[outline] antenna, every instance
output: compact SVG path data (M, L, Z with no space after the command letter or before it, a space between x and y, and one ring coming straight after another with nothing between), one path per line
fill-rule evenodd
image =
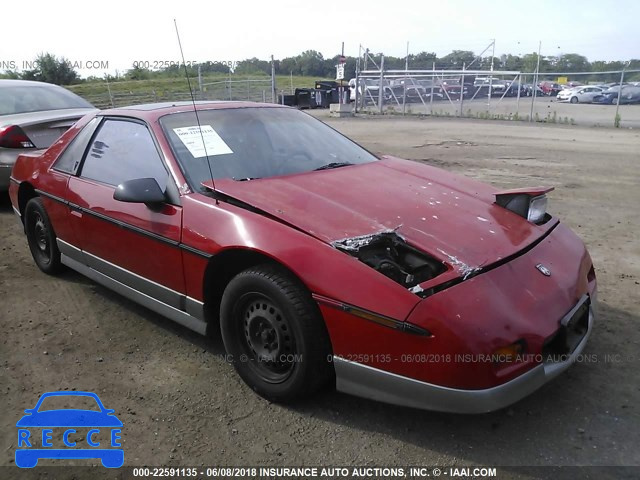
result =
M181 42L176 19L174 17L174 23L179 46L180 51L183 63L185 75L186 77L195 115L203 146L210 174L214 192L216 191L215 185L215 181L212 169L211 164L210 158L208 154L207 149L202 130L194 95L189 77ZM216 197L216 203L218 203L218 199Z

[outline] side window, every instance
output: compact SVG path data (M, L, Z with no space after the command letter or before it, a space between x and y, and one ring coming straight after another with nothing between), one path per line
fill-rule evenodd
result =
M75 174L84 154L88 143L96 128L99 124L101 119L100 117L94 117L76 136L70 143L60 157L57 159L52 168L58 171L71 174Z
M128 180L140 178L155 178L162 190L166 188L168 177L168 173L159 155L150 133L144 125L133 121L106 119L88 149L81 173L82 177L98 181L109 185L116 186Z

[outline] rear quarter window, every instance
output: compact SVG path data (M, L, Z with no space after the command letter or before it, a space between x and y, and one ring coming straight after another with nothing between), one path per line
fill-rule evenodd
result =
M75 174L81 162L89 142L101 120L99 117L94 117L76 136L70 143L59 158L56 161L52 167L54 170L70 174Z

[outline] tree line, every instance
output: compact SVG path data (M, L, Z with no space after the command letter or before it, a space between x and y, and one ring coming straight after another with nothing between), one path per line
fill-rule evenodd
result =
M506 54L499 57L477 57L474 52L465 50L454 50L441 58L432 52L422 52L404 57L384 56L384 70L402 70L407 64L410 69L432 69L435 64L435 69L456 69L469 68L477 70L489 70L493 64L494 70L517 71L528 73L534 72L538 64L538 53L519 55ZM33 69L20 72L8 70L0 74L0 78L11 78L42 81L62 85L68 85L96 81L104 81L105 77L89 77L83 80L75 70L69 60L57 57L50 53L43 53L36 58ZM634 59L629 62L617 61L590 61L584 56L573 52L556 56L540 56L539 68L543 79L545 72L601 72L622 70L626 66L629 70L640 69L640 59ZM334 78L340 56L325 58L319 51L307 50L296 56L274 60L273 67L277 75L310 76L321 78ZM217 62L206 62L186 67L190 76L217 74L250 75L271 75L272 61L259 59L254 57L237 62L231 71L228 65ZM184 65L173 65L159 70L151 70L136 66L124 72L106 76L109 81L130 80L141 80L159 78L176 78L184 75ZM377 70L380 66L381 53L367 55L367 59L361 59L360 67ZM345 61L345 79L355 77L357 58L346 56ZM614 81L619 80L619 73L587 77L581 75L580 80ZM640 74L631 72L628 77L629 81L640 80Z

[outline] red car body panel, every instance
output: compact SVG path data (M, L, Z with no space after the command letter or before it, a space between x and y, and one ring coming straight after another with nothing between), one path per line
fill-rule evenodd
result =
M584 294L595 296L596 284L591 259L578 237L552 217L539 226L494 203L498 191L490 186L425 165L390 157L368 164L246 182L215 180L215 191L251 206L219 200L204 194L181 189L180 206L166 204L158 211L140 205L113 200L113 187L51 170L52 163L93 115L89 115L72 127L49 150L21 156L14 167L9 195L16 211L23 211L18 192L25 185L47 194L42 198L58 238L93 255L197 301L205 302L204 281L211 257L233 250L257 252L282 264L300 278L319 303L335 356L426 383L461 389L484 389L501 385L539 364L543 345L558 329L562 318ZM424 289L449 283L447 287L424 299L330 244L351 237L394 229L407 243L441 261L448 270L420 285ZM112 110L104 115L127 116L146 121L180 189L186 182L158 121L163 114L192 111L192 107L180 106L151 110ZM501 365L476 359L521 339L526 345L527 360ZM404 321L428 331L431 335L413 335L354 315L344 306L354 306L400 323ZM244 108L244 103L208 104L200 108ZM537 269L541 262L552 271L552 282ZM518 192L540 194L547 190L542 187ZM250 104L250 108L281 108Z
M412 245L437 257L450 265L452 256L459 260L452 267L465 265L472 268L489 264L514 254L545 234L557 222L551 221L539 226L525 221L520 216L493 203L496 190L487 185L431 167L390 157L386 157L377 162L325 171L245 182L225 180L215 182L217 190L248 203L326 242L375 233L390 229L395 230Z
M280 262L296 274L312 292L362 307L402 321L421 299L383 275L370 275L370 267L326 244L321 243L311 236L262 215L222 202L217 205L211 198L200 194L193 194L184 198L183 208L184 212L183 242L197 250L215 255L232 248L239 248L261 253ZM187 275L188 294L194 298L202 299L202 275L207 265L207 259L186 252L185 259L191 268L197 269ZM385 292L381 297L373 292ZM355 284L361 288L352 288Z
M527 253L503 265L469 279L421 301L407 319L411 323L428 329L434 335L430 337L410 336L380 326L370 327L363 336L362 321L335 310L329 314L330 307L323 307L331 335L334 351L337 355L425 382L456 388L477 389L488 388L512 379L540 362L543 343L558 330L559 317L570 311L583 294L595 295L595 277L586 281L592 264L588 253L580 246L581 242L571 231L559 224L548 237ZM506 369L499 369L482 357L523 338L527 346L525 360ZM559 289L536 270L535 265L541 262L548 266L564 288Z
M157 211L149 209L146 205L114 201L112 187L81 178L72 177L69 181L67 200L75 205L93 211L96 215L81 214L71 209L70 217L75 224L74 231L83 233L78 239L76 246L98 257L181 293L185 293L185 284L182 266L182 252L177 247L181 238L182 216L182 208L167 204ZM123 229L116 223L103 221L101 215L152 234L165 240L160 241L147 235L141 235L130 229Z

